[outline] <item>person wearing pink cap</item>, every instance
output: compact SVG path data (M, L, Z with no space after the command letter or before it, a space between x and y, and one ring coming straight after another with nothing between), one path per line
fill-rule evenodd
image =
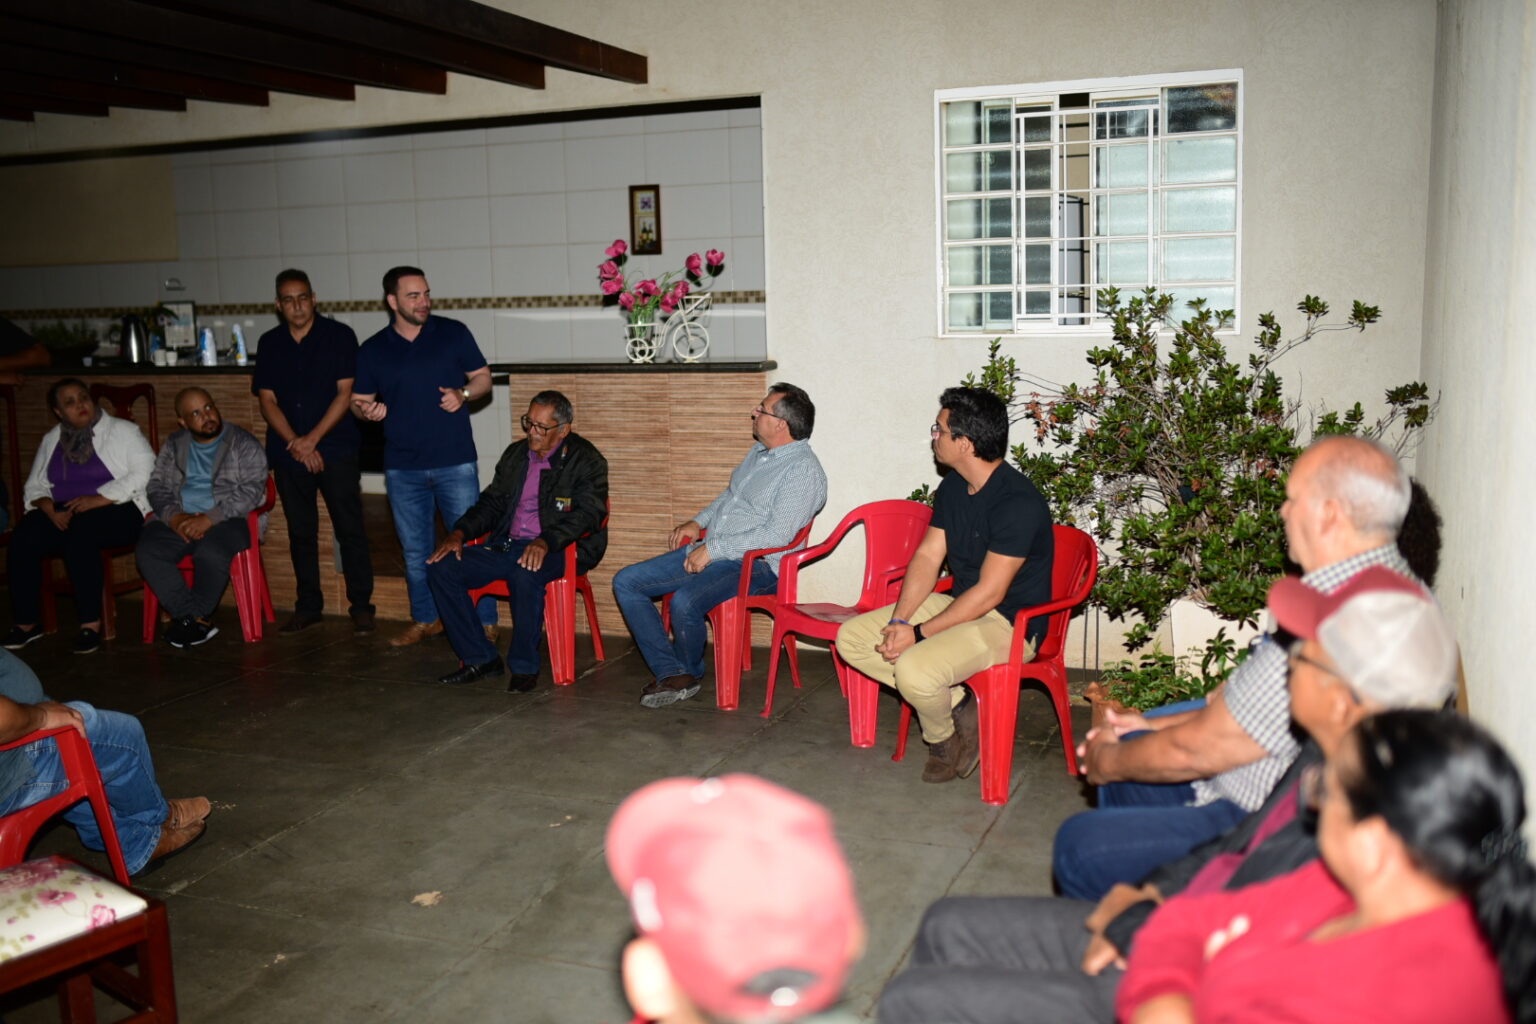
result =
M1118 885L1099 903L1067 898L951 898L930 906L921 924L910 968L888 985L879 1003L880 1024L928 1024L936 1020L973 1024L1036 1021L1111 1021L1126 955L1132 952L1141 929L1159 905L1276 879L1318 858L1313 821L1303 802L1304 780L1339 749L1350 730L1372 713L1393 709L1442 707L1454 694L1458 660L1455 636L1437 603L1417 581L1378 565L1364 570L1330 593L1292 577L1279 581L1271 588L1268 605L1280 628L1294 638L1287 646L1289 707L1308 739L1266 802L1227 833L1151 871L1136 885Z
M736 774L710 779L665 779L643 787L623 802L608 827L605 853L613 877L629 901L637 935L624 949L622 970L626 996L640 1018L666 1024L709 1024L852 1021L835 1009L851 968L862 953L865 933L850 873L826 809L808 799L751 775Z
M1084 774L1098 789L1098 808L1069 817L1058 831L1053 848L1053 871L1062 895L1088 900L1101 899L1116 883L1128 882L1226 831L1261 804L1300 750L1291 730L1286 685L1286 650L1267 634L1250 647L1249 655L1198 710L1158 717L1129 714L1110 719L1111 727L1091 731L1080 748ZM1411 486L1406 472L1393 454L1377 442L1357 437L1329 436L1315 442L1297 459L1286 481L1287 500L1281 510L1289 555L1304 571L1303 581L1322 591L1333 591L1371 565L1411 572L1394 542L1410 504Z

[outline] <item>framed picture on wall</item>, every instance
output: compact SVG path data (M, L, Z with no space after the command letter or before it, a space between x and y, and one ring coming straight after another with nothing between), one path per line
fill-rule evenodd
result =
M662 243L660 203L660 189L658 184L630 186L631 251L638 255L662 254Z
M166 324L164 342L166 347L170 349L190 347L196 345L196 323L195 302L190 300L163 301L164 308L174 314L176 319Z

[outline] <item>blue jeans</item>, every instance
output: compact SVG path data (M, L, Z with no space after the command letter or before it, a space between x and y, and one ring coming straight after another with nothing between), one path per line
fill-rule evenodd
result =
M1238 805L1223 799L1199 807L1187 804L1195 797L1190 783L1167 784L1113 783L1099 788L1099 809L1076 814L1061 825L1056 835L1053 850L1053 870L1062 895L1074 899L1097 901L1117 883L1137 883L1150 871L1189 852L1192 848L1235 827L1248 814Z
M385 471L386 486L397 533L402 547L412 618L419 623L432 623L440 618L428 584L426 559L436 547L434 512L439 512L449 530L479 498L477 465L470 463L421 470L389 469ZM496 622L495 599L485 598L477 605L481 624L490 625Z
M463 549L461 560L450 556L428 567L428 581L452 648L467 665L481 665L496 659L497 649L487 640L468 598L468 591L501 579L507 582L513 625L506 661L510 673L535 674L539 671L539 649L544 617L545 584L563 575L566 550L550 551L537 571L530 571L516 564L529 540L512 540L503 551L484 544Z
M100 773L124 860L131 875L144 868L160 838L161 828L170 810L157 784L144 732L138 718L123 713L99 710L83 702L68 702L83 715L88 742ZM48 738L15 750L31 762L31 773L26 782L0 804L0 815L34 804L68 788L69 784L54 739ZM82 844L93 851L106 849L89 801L81 800L63 812L62 817L77 829Z
M686 549L681 548L626 567L614 575L613 592L640 652L657 681L682 674L703 678L707 612L736 595L741 573L741 560L711 561L701 573L690 573L685 570ZM776 590L777 575L760 559L754 563L748 591L755 596ZM655 599L671 593L670 620L673 638L667 638Z

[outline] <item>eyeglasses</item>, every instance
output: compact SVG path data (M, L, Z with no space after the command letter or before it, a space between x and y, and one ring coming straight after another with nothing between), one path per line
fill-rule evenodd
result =
M546 435L557 430L566 424L558 423L546 425L532 420L529 416L525 414L521 418L520 423L525 432L537 433L541 435Z
M776 418L782 419L786 418L765 408L762 404L759 404L753 411L755 415L764 415Z
M935 438L942 435L946 435L954 439L962 438L964 435L952 430L946 430L940 426L937 422L930 425L930 436Z
M1292 641L1287 650L1288 659L1293 665L1298 663L1307 665L1330 677L1345 689L1357 703L1360 703L1359 695L1345 678L1335 669L1303 653L1304 640L1299 638Z

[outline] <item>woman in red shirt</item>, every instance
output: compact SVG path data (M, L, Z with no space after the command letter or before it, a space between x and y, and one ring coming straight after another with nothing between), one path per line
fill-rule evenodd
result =
M1536 877L1519 830L1525 817L1522 779L1507 753L1482 728L1451 712L1391 711L1368 718L1357 727L1313 788L1319 800L1320 861L1266 884L1206 896L1169 900L1139 935L1116 1000L1118 1018L1130 1024L1309 1021L1490 1024L1536 1021Z

